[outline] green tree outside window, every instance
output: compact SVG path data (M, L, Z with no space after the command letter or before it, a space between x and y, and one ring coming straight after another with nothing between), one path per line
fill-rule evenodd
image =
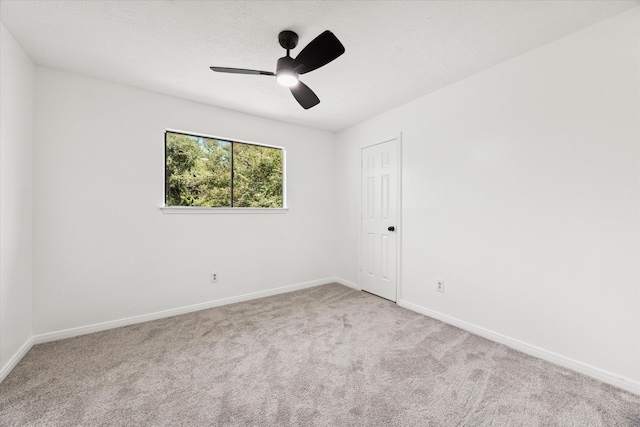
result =
M282 149L170 132L165 133L165 206L244 207L242 208L283 208L283 153Z

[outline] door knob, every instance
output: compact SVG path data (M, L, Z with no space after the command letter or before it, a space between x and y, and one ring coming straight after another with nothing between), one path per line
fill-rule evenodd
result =
M388 231L392 231L391 232L395 231L395 227L393 226L389 226L388 229Z

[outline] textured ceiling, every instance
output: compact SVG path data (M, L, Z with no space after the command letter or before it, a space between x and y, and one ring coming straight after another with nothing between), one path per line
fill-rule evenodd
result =
M583 28L640 5L640 1L222 1L22 1L0 0L0 19L36 64L176 96L230 109L325 130L337 131ZM300 77L319 97L322 103L309 110L302 110L286 88L278 85L272 77L212 73L210 65L275 71L276 60L285 54L277 40L278 33L285 28L299 33L300 41L292 56L324 30L330 29L346 47L345 54L325 67Z

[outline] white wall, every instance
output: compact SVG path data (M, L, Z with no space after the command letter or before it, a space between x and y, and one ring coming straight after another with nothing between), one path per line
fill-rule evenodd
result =
M0 23L0 91L2 95L0 102L0 381L30 346L32 331L32 239L33 185L32 181L33 147L34 65L6 28Z
M403 153L403 247L401 304L499 336L530 350L538 347L545 356L597 370L602 376L621 377L640 391L640 108L639 7L631 11L557 41L343 131L337 135L338 242L337 275L347 280L358 282L359 160L361 147L402 133ZM445 294L434 291L437 278L445 279Z
M147 314L335 276L333 256L335 134L255 117L102 81L38 67L36 74L34 246L34 331L37 335ZM284 214L226 214L190 215L164 214L159 208L163 202L164 158L164 128L188 131L285 147L287 159L287 182L289 211ZM219 272L220 284L209 284L209 272Z

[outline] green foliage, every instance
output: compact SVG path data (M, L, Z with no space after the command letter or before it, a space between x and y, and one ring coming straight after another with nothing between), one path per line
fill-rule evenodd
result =
M166 147L166 206L252 207L283 207L283 161L282 150L240 143L233 143L167 132ZM231 184L231 158L233 150L233 188Z
M283 207L282 195L283 191L282 168L282 150L259 146L235 143L234 148L234 168L233 207Z

